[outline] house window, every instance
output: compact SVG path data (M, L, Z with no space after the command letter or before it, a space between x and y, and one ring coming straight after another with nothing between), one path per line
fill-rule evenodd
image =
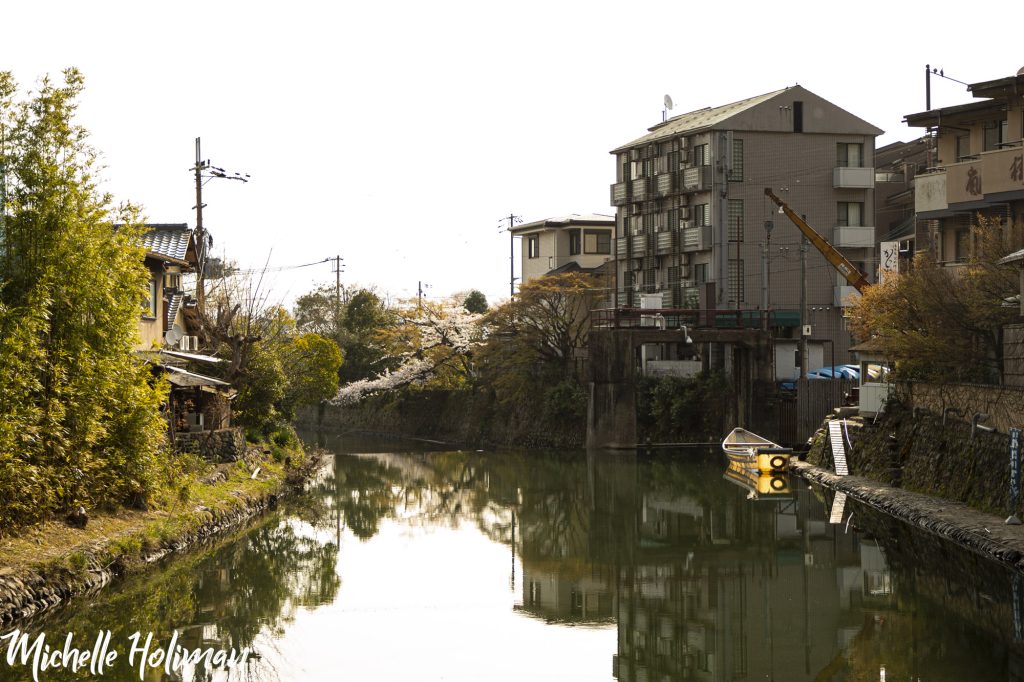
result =
M837 143L837 166L842 167L863 167L863 143Z
M708 282L708 263L701 263L693 266L694 280L697 284Z
M569 251L570 255L579 255L581 252L581 236L579 230L574 230L569 233Z
M610 233L606 231L593 231L589 230L584 232L583 239L584 253L591 254L611 254L611 246Z
M529 235L527 238L528 258L537 258L540 256L539 241L539 235Z
M837 226L863 226L862 220L864 203L862 202L838 202L837 207Z
M710 208L708 204L699 204L694 207L694 222L695 226L706 226L710 225Z
M148 286L147 299L144 301L143 306L142 315L146 317L155 319L157 315L157 282L155 278L151 278Z
M741 259L729 259L729 283L730 299L738 304L745 300L744 293L744 261Z
M742 139L734 139L732 149L732 166L727 179L730 182L742 182L744 174L744 151Z
M743 200L730 199L728 202L728 240L734 242L742 242L744 238L743 221L744 217L743 206Z
M803 133L803 101L793 101L793 132L798 133Z

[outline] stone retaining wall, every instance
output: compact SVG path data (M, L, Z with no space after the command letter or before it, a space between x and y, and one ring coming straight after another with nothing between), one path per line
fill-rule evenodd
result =
M244 456L246 447L244 434L240 428L229 428L216 430L196 432L180 432L175 434L175 446L180 451L197 453L205 459L215 462L233 462Z
M859 418L847 419L847 430L853 447L848 449L847 457L850 473L963 504L988 513L1006 516L1010 513L1009 478L1009 440L1006 434L977 432L972 439L970 424L951 418L943 426L941 417L933 413L915 413L897 404L890 404L887 412L877 421ZM823 428L815 436L807 461L834 470L831 448Z
M918 382L905 382L895 385L895 397L908 408L918 407L924 409L941 418L946 407L958 410L960 414L951 413L947 415L947 423L954 420L969 423L975 413L988 414L988 419L980 423L994 428L1005 435L1011 427L1024 428L1024 386L1010 386L963 384L933 384Z
M296 424L308 428L320 428L335 433L358 432L423 438L456 443L492 446L574 448L584 446L585 419L566 419L560 423L551 424L538 417L538 404L521 409L502 407L487 392L467 390L423 390L399 394L371 396L357 404L341 406L323 405L320 415L316 409L300 410Z

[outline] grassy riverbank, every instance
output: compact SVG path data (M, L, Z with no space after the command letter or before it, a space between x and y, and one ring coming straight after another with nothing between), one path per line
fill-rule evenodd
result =
M113 577L138 571L165 555L187 548L199 539L241 524L245 520L276 504L277 498L309 477L319 458L317 454L307 456L301 451L252 447L244 459L229 464L207 465L200 476L183 481L178 499L148 510L121 509L91 512L85 528L73 528L61 519L53 519L21 529L17 535L0 540L0 622L11 622L48 608L68 598L106 584Z

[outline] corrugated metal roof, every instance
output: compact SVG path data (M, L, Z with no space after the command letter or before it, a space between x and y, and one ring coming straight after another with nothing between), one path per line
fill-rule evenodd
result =
M615 149L612 153L622 151L636 146L690 132L711 127L720 123L737 114L766 101L788 90L784 88L779 90L713 108L706 108L678 115L650 128L648 134Z
M185 259L192 231L186 224L147 224L148 231L142 236L142 245L149 252L181 260Z
M202 386L207 386L230 387L230 383L210 377L190 372L181 368L166 364L161 364L160 367L170 372L168 376L169 382L177 386L187 387Z

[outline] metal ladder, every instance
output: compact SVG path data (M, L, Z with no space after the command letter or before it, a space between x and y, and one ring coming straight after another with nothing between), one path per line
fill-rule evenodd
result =
M841 476L845 476L849 474L846 457L842 426L839 421L829 421L829 434L836 474Z

